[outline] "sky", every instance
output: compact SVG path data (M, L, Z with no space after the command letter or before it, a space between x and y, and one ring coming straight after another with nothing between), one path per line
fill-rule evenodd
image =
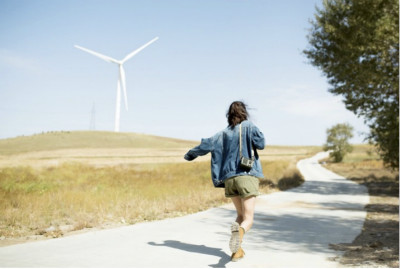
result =
M114 127L118 73L118 65L104 61L73 46L78 45L119 60L155 37L160 38L124 64L129 110L121 103L120 131L139 133L192 140L210 137L227 126L226 112L232 101L243 100L249 107L250 118L264 134L268 145L322 145L326 140L326 130L336 124L347 122L355 128L352 143L362 143L369 129L362 120L346 109L341 98L328 92L330 86L320 70L311 65L302 51L308 47L307 36L316 6L321 6L322 1L312 0L94 0L0 0L0 139L52 131L71 131L84 130L113 131Z

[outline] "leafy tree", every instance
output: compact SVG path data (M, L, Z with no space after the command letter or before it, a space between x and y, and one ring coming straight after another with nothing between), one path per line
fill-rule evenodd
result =
M337 124L331 128L327 129L327 141L324 146L324 150L332 150L330 153L330 157L333 157L335 162L341 162L346 154L352 151L353 149L348 140L353 137L353 127L346 123L342 124Z
M342 95L347 109L364 118L370 129L368 137L369 141L377 146L384 162L394 168L398 168L399 162L399 4L398 0L324 0L322 9L317 9L308 37L309 46L304 52L314 66L320 68L327 77L329 82L333 87L328 90L335 95Z

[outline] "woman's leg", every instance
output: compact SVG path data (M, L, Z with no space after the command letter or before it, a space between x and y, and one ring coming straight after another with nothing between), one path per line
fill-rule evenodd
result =
M243 213L242 202L242 198L239 197L241 196L237 196L235 197L231 197L231 199L236 209L237 215L236 222L240 225L242 223L243 219Z
M243 221L239 223L241 227L243 227L244 228L246 232L252 227L254 218L254 214L256 197L255 196L251 196L249 197L243 198L241 199L242 207L241 205L242 210L243 214L242 212Z
M234 197L231 197L233 203L236 209L237 215L236 220L231 226L231 233L232 231L231 237L229 242L230 250L234 253L232 256L232 260L235 254L236 255L241 247L241 243L243 235L243 228L240 228L240 224L242 223L243 219L243 215L242 200L239 195Z
M236 222L247 231L252 227L254 218L254 213L256 197L252 196L244 198L241 198L238 196L231 198L237 212L237 215Z
M231 229L232 234L230 240L229 245L232 252L231 261L237 261L243 258L245 254L241 246L241 245L245 232L249 231L253 224L255 207L256 195L258 195L259 182L257 178L251 177L236 177L235 181L228 183L235 183L236 192L243 196L248 196L244 198L237 196L231 198L237 212L236 222L232 224Z
M229 245L231 250L233 253L231 257L231 261L237 261L244 257L245 253L241 247L242 240L245 232L249 231L252 226L254 217L254 212L256 196L252 196L244 198L237 197L231 198L234 204L237 212L237 217L236 222L238 223L233 223L231 227L232 233Z

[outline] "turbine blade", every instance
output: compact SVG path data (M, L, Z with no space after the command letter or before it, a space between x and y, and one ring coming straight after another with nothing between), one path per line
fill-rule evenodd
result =
M128 109L127 95L126 86L126 81L125 72L123 67L121 63L119 66L120 72L120 81L121 85L124 95L125 107L127 111Z
M93 51L77 45L75 45L75 47L86 52L98 57L108 62L120 64L118 63L120 62L108 56L106 56L104 55Z
M142 50L146 47L150 45L150 44L154 42L159 38L157 37L153 39L139 48L127 55L121 62L123 63L130 59L131 58Z

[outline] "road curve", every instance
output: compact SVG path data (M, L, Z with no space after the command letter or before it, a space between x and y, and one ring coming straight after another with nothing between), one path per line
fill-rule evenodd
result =
M328 244L350 243L361 231L366 214L364 207L369 201L367 189L325 169L318 164L318 160L326 157L328 153L319 153L313 157L301 161L297 164L306 181L302 186L288 191L259 196L257 200L255 220L252 230L245 235L243 246L247 256L239 262L230 262L229 241L230 223L235 219L235 211L231 204L187 216L146 223L141 223L125 227L91 232L67 237L4 247L0 247L0 267L154 267L333 267L341 267L332 258L342 253L331 249Z

